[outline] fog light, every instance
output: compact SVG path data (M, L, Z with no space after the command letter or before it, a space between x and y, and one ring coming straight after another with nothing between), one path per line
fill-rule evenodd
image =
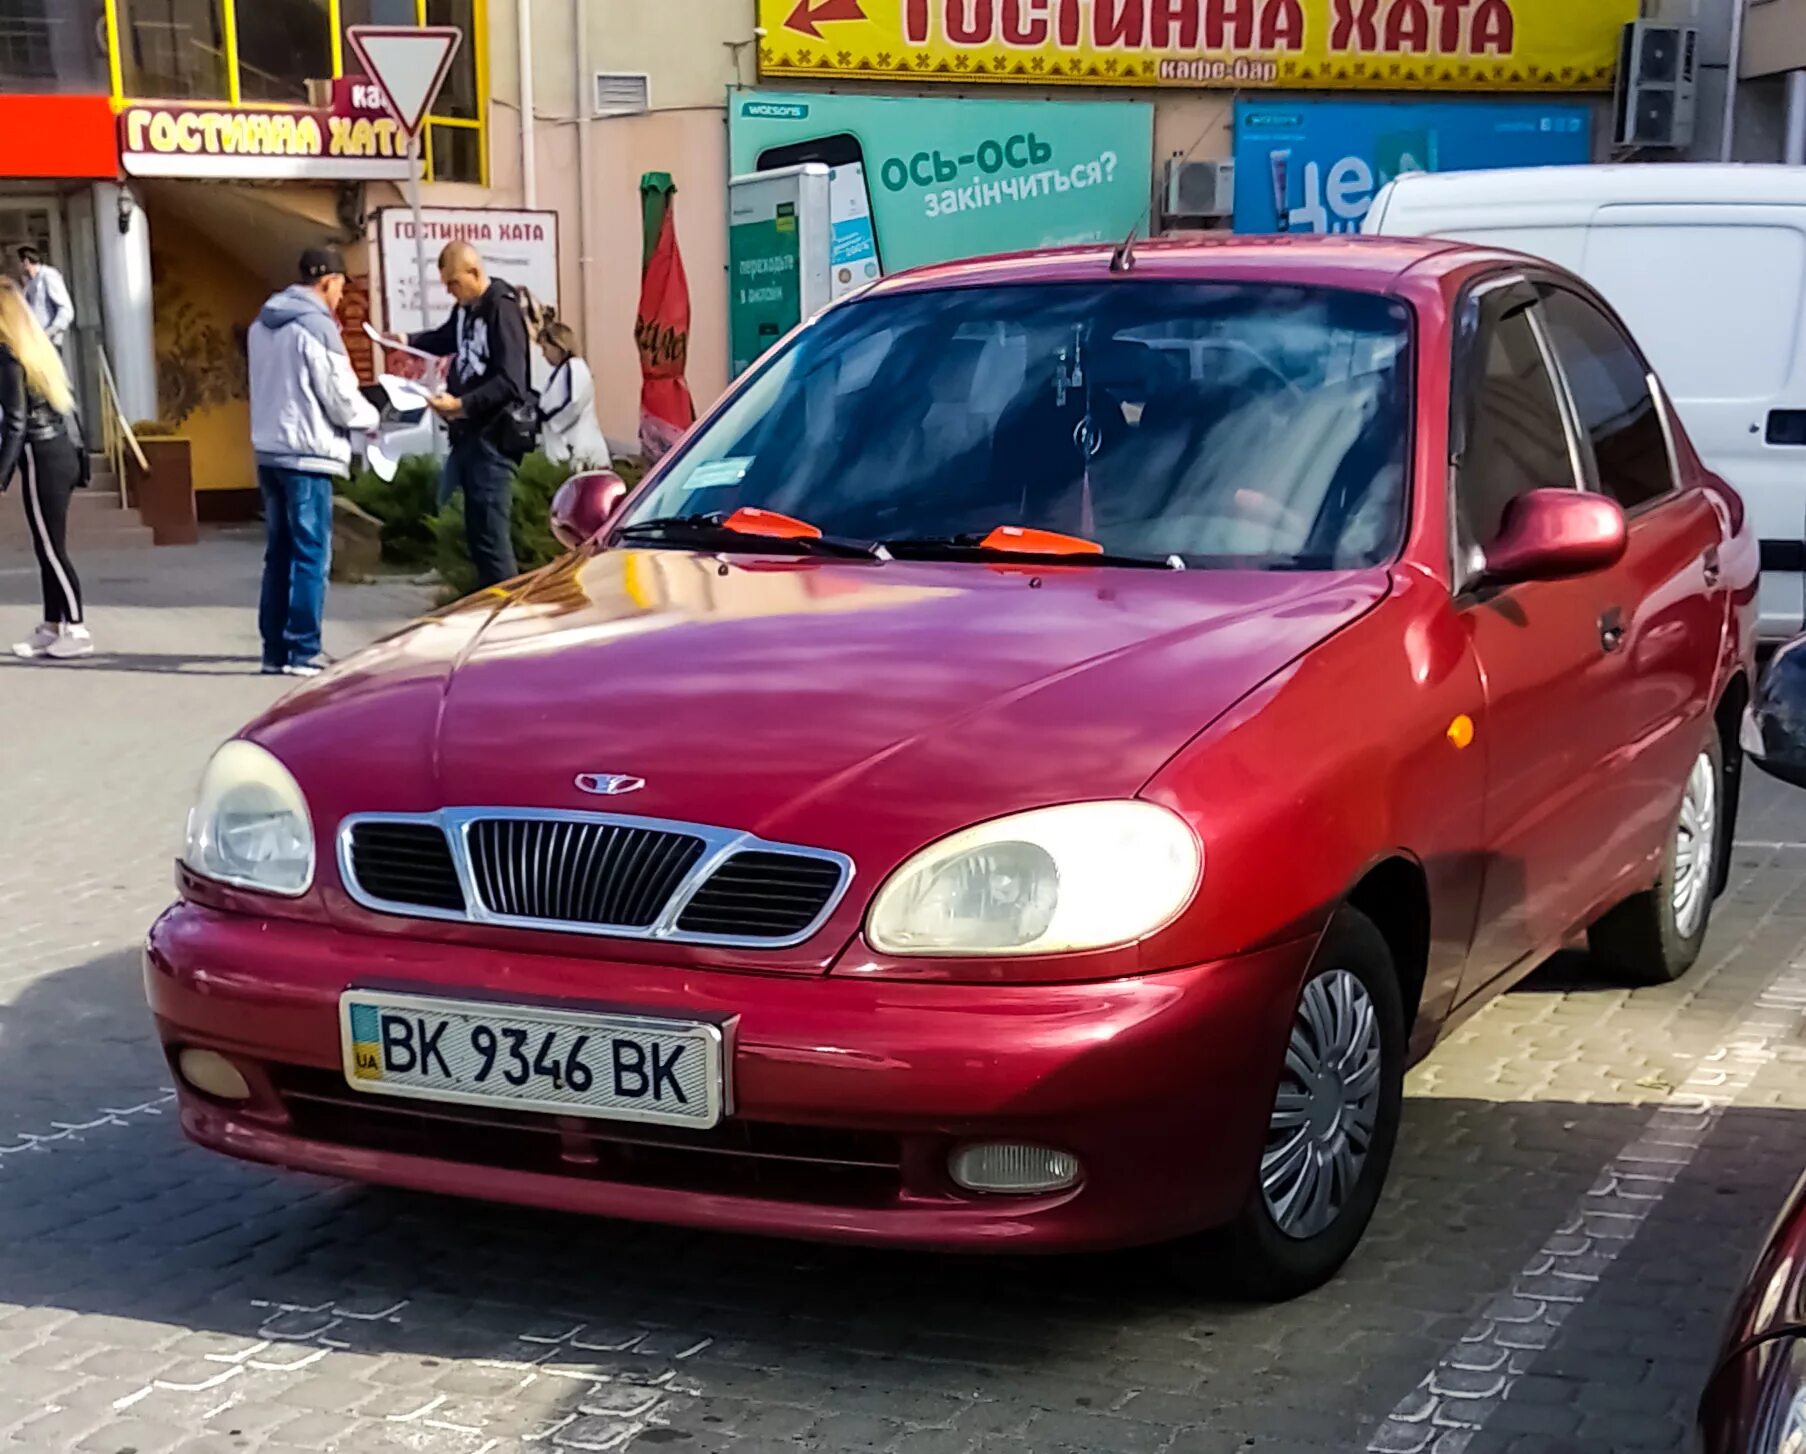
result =
M1075 1157L1067 1153L1037 1146L1007 1143L979 1143L958 1148L949 1158L949 1172L956 1184L969 1191L1023 1194L1053 1191L1070 1187L1079 1180L1081 1166Z
M180 1052L177 1063L180 1075L193 1088L215 1098L231 1101L242 1101L250 1098L250 1087L241 1072L225 1057L211 1050L188 1048Z

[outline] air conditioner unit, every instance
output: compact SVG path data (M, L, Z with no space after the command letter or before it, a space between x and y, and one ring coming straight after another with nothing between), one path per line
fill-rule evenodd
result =
M1615 141L1620 146L1676 149L1690 146L1695 134L1699 35L1698 27L1640 20L1628 23L1622 30L1615 100Z
M1217 219L1232 215L1236 164L1231 160L1187 161L1174 157L1166 163L1163 218L1168 221Z
M650 110L649 77L648 73L620 73L598 72L595 76L595 117L606 117L639 114Z

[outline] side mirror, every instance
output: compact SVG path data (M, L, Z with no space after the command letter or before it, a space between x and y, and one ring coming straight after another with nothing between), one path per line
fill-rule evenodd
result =
M1745 755L1767 774L1792 785L1806 788L1806 651L1798 649L1803 637L1779 649L1770 661L1741 725L1740 743Z
M553 534L566 548L576 548L596 536L608 527L628 494L628 485L612 471L593 471L572 475L557 491L551 504L549 524Z
M1607 497L1568 489L1542 489L1523 494L1508 504L1498 538L1486 548L1482 579L1488 586L1564 579L1607 569L1623 558L1627 545L1627 524L1621 507Z

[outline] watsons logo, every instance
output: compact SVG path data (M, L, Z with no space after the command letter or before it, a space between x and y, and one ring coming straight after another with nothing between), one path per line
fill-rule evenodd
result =
M742 117L784 120L803 120L809 116L809 106L803 103L785 103L766 101L748 101L742 104Z

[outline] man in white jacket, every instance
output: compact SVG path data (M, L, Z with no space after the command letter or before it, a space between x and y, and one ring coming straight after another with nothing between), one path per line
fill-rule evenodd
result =
M300 282L270 297L248 334L252 435L264 508L267 538L259 619L264 673L312 677L324 669L321 629L331 551L333 480L349 477L354 431L374 431L380 415L363 396L335 319L346 286L346 265L337 247L307 248L300 260Z
M66 282L58 269L43 262L41 255L35 247L28 245L18 248L20 268L24 276L24 292L28 305L56 349L60 352L64 349L66 338L75 321L75 312Z

